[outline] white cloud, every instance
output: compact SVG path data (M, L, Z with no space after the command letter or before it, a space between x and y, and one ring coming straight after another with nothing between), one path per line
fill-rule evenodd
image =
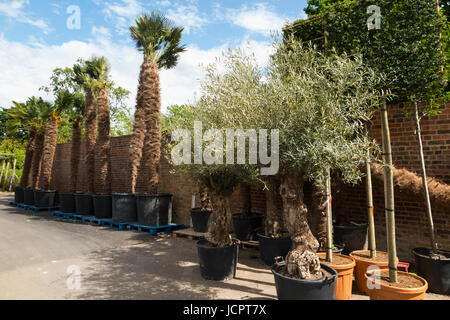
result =
M271 9L266 3L257 3L252 8L245 4L239 9L226 9L225 13L220 11L220 6L215 9L216 16L220 19L224 19L236 25L253 32L261 34L268 37L272 31L281 31L281 30L289 19L288 17L282 16L271 10Z
M51 30L47 22L43 19L38 19L28 12L24 11L25 7L29 4L29 0L12 0L10 1L4 1L0 2L0 14L16 20L20 22L32 25L41 29L46 33L50 32Z
M197 7L193 5L183 6L185 5L181 5L176 7L176 9L169 9L167 12L167 17L175 22L176 24L185 28L185 33L189 34L191 30L197 31L201 30L204 25L206 25L209 21L207 17L204 14L200 13Z
M144 8L140 2L136 0L121 0L121 2L100 2L96 0L98 5L106 7L103 10L106 15L107 19L113 20L116 25L116 31L122 35L128 32L129 28L134 22L134 21L144 10Z

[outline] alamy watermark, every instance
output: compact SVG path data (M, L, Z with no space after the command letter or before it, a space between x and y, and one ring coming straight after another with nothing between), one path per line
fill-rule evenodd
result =
M270 135L270 152L269 154L268 138L269 130L264 129L256 130L255 129L243 130L226 129L224 135L223 130L211 129L204 132L202 122L196 121L194 124L194 137L192 138L191 130L183 129L175 130L172 135L172 142L179 142L172 150L171 154L172 160L175 165L179 165L183 164L188 165L199 165L203 164L210 165L235 164L242 165L246 164L268 166L261 168L261 176L277 175L279 169L279 130L271 130ZM209 144L204 146L205 141ZM194 156L192 160L192 153Z
M80 290L81 288L81 270L80 266L72 265L67 268L67 269L66 273L69 275L66 281L67 288L70 290Z
M66 13L70 15L66 21L66 25L69 30L80 30L81 28L81 10L79 6L75 5L69 5L71 6L67 7Z
M372 15L368 18L367 22L367 26L369 30L380 30L381 28L381 20L382 16L381 14L381 10L380 6L372 5L367 8L367 13Z

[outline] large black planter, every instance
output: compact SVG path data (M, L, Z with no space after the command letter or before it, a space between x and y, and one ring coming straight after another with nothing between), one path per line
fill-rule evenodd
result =
M138 221L137 215L136 196L133 194L122 194L116 193L112 195L112 220L119 223L134 222Z
M321 267L332 274L331 276L316 280L299 280L287 277L279 273L279 268L284 267L284 262L279 264L275 264L272 268L272 273L274 274L277 293L279 300L335 300L335 288L338 275L337 271L327 265L321 264Z
M428 248L416 248L412 250L415 257L416 266L417 274L425 279L428 283L428 290L434 293L441 294L450 295L450 251L446 250L439 250L439 254L440 253L447 257L446 259L432 259L429 255L432 249Z
M24 191L24 203L25 205L34 206L34 189L29 188L25 188Z
M275 258L280 257L285 258L291 248L292 242L290 237L275 238L269 237L259 234L258 233L259 241L259 246L261 259L265 264L269 266L273 266L275 262Z
M172 208L173 194L161 194L155 195L139 194L136 195L137 215L139 224L145 226L164 226L168 225L172 223Z
M34 195L34 206L38 208L50 208L54 207L54 203L55 199L56 191L48 190L50 191L44 190L35 190Z
M204 211L200 208L195 208L190 211L191 215L193 228L195 232L204 233L208 232L211 223L212 211Z
M368 224L364 222L354 221L359 225L351 225L353 224L345 225L333 225L334 242L345 245L343 252L343 254L347 255L353 251L362 250L366 250L368 243Z
M262 215L255 214L248 216L237 214L235 215L233 215L232 219L234 231L236 238L242 241L247 241L257 239L257 234L256 230L262 226Z
M236 273L239 251L239 240L234 240L234 244L228 247L220 248L210 246L208 240L200 240L197 244L200 267L202 277L206 280L212 280L216 281L231 280L235 277Z
M93 198L95 217L98 219L111 219L112 217L112 196L110 195L94 195Z
M66 213L72 213L72 214L76 212L76 208L75 195L74 193L59 193L60 207L61 212Z
M80 193L76 193L75 195L76 207L76 213L79 215L89 216L93 216L95 214L94 209L93 203L93 199L92 195L89 195Z
M15 203L19 204L23 204L24 202L24 188L22 187L16 187L14 188L15 194Z

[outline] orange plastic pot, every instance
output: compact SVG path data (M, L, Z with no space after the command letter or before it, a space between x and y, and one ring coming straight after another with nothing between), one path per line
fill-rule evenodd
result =
M369 289L370 300L424 300L426 292L428 288L428 284L426 280L414 274L398 271L399 274L407 275L417 279L423 283L422 287L416 288L400 288L386 285L376 280L379 276L379 272L389 272L388 268L383 270L374 270L370 271L365 275L365 279L373 284L372 288Z
M325 264L334 269L338 272L338 277L336 281L335 294L335 300L349 300L352 294L353 278L354 268L356 264L355 260L351 257L343 255L337 254L333 254L333 257L341 256L342 257L349 258L353 261L351 263L344 265L338 265L324 261L321 263ZM318 253L317 256L321 259L326 259L326 253Z
M370 266L376 266L381 269L388 267L389 262L378 262L365 259L358 257L353 254L370 254L370 250L358 250L353 252L349 254L356 262L355 271L355 280L359 291L367 296L369 294L369 290L367 286L365 275L367 271ZM381 251L377 251L377 253L380 252Z

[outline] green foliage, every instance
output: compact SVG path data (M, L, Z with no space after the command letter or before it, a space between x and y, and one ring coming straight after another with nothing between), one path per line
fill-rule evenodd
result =
M320 13L325 6L338 2L342 1L344 0L308 0L308 5L304 10L308 15L310 17L314 16Z
M131 92L119 86L111 89L108 92L111 114L111 136L119 136L128 135L132 133L133 129L133 117L132 110L126 103L126 101L131 93Z
M182 35L184 28L175 27L172 22L163 15L158 12L152 11L150 15L144 14L135 21L135 26L130 27L131 38L136 41L136 47L152 62L157 64L158 68L164 68L169 69L174 67L177 63L179 58L179 54L185 51L186 49L184 45L180 45Z
M285 35L292 33L304 42L326 35L329 43L325 46L322 38L320 45L325 48L326 52L332 52L333 48L340 54L344 52L350 54L361 53L367 65L381 73L385 74L391 90L407 99L413 94L436 92L445 85L439 68L445 63L441 54L441 43L439 39L439 34L444 25L444 19L437 14L435 2L428 0L380 0L375 3L370 0L345 0L322 7L317 20L285 29ZM374 4L378 5L381 9L382 18L381 29L368 31L367 21L371 14L367 12L367 8Z

